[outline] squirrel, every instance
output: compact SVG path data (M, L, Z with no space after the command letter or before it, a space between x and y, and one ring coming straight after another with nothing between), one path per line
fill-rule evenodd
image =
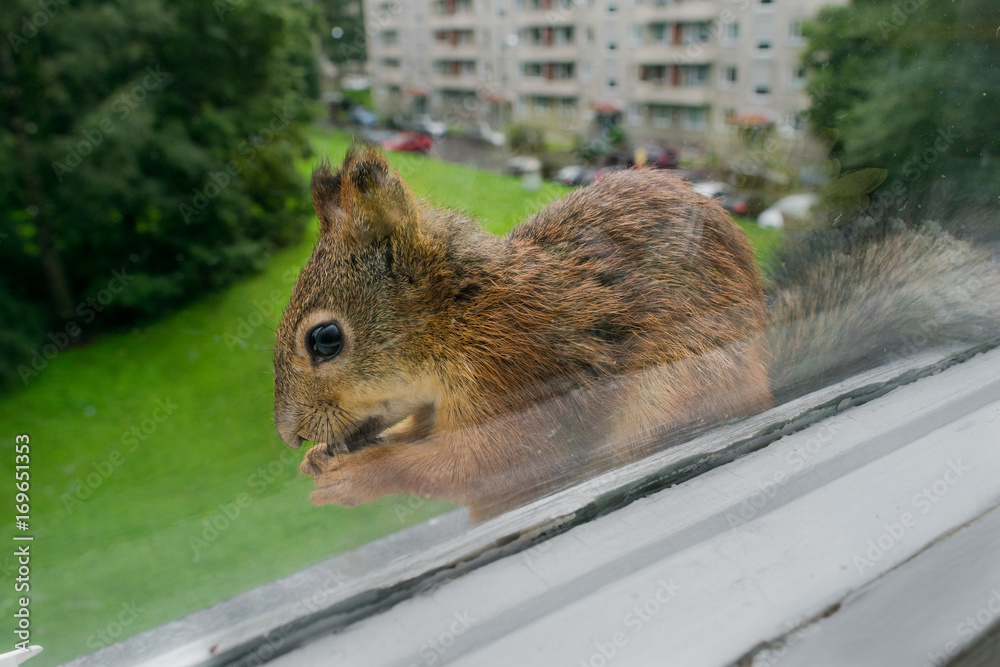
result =
M378 149L354 145L336 173L325 159L312 175L312 197L320 224L319 240L295 287L277 333L274 357L275 427L290 447L313 442L299 470L316 478L313 503L352 506L395 493L437 497L467 506L474 521L484 519L593 474L649 455L678 433L769 409L777 395L888 349L889 332L944 329L977 307L977 298L997 285L980 252L944 234L895 235L852 256L840 253L798 272L797 283L768 294L745 234L720 206L664 170L617 171L552 203L501 238L485 233L473 218L417 200ZM951 296L934 294L926 308L915 307L928 285L964 285L967 293Z

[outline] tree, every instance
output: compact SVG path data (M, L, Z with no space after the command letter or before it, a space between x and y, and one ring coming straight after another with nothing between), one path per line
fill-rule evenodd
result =
M0 52L0 112L6 121L0 129L0 300L5 336L0 337L0 374L8 374L46 329L62 331L74 323L79 341L101 330L160 314L194 296L222 286L259 267L268 253L299 238L308 214L308 194L294 161L305 149L299 126L318 87L310 25L314 17L303 5L275 0L145 0L134 2L43 0L8 0L0 9L4 29ZM100 310L87 303L100 298Z
M845 170L873 167L886 169L889 175L876 193L869 213L915 219L927 214L927 205L944 212L955 207L996 203L995 184L1000 174L1000 99L1000 44L996 37L1000 11L995 0L854 0L847 6L825 8L805 30L809 43L803 58L811 73L809 91L812 101L809 113L812 125L834 138L833 156L840 160Z
M332 62L340 64L350 62L365 62L367 58L367 47L364 17L361 0L318 0L319 19L317 25L320 34L323 51ZM380 7L377 11L381 14L390 15L398 10L397 3L389 3L386 8ZM378 24L377 20L372 24Z

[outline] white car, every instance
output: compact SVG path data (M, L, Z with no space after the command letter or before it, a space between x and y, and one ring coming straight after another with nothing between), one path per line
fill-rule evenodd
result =
M584 170L583 166L574 165L570 165L561 168L557 173L556 177L556 181L562 184L571 186L579 184L579 183L583 176Z
M721 182L702 181L692 184L692 190L701 195L710 199L731 193L732 189L728 184Z
M761 212L757 220L759 227L783 228L790 219L805 221L809 219L810 213L819 201L819 196L813 193L803 193L785 196L770 207Z
M433 120L428 114L424 114L417 120L417 124L421 130L429 134L435 138L439 138L445 135L447 131L447 125L445 122Z
M473 132L474 136L496 147L503 147L506 141L505 133L493 129L485 122L480 122Z

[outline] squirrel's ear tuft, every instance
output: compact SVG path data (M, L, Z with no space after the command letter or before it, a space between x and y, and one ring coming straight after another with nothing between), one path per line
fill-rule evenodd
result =
M326 234L336 226L342 217L341 202L341 175L339 171L334 175L329 162L325 157L312 173L311 190L314 207L320 222L321 233Z
M341 193L341 206L348 224L349 231L355 240L363 243L384 239L395 234L414 232L418 225L416 201L397 173L392 171L384 155L374 147L359 149L352 146L339 173Z

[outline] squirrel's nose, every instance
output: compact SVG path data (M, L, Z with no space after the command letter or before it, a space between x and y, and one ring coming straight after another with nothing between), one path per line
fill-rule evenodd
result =
M287 446L294 449L298 449L304 440L298 432L295 416L289 410L275 410L275 425L279 435Z

